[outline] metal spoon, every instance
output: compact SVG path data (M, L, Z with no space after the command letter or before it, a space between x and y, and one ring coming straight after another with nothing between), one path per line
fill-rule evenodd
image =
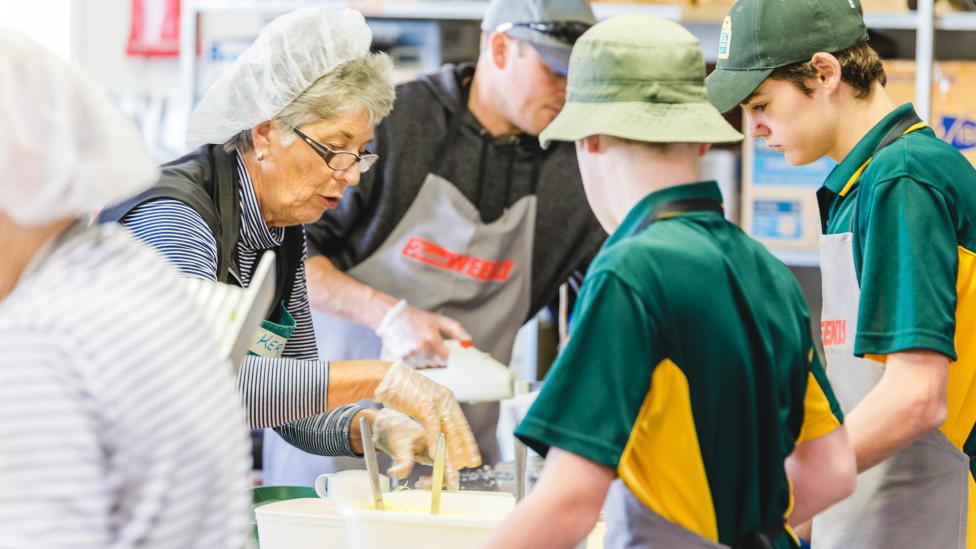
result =
M360 419L360 428L365 461L370 481L374 505L374 509L379 510L384 510L383 500L379 478L378 464L370 426L366 418L364 417Z

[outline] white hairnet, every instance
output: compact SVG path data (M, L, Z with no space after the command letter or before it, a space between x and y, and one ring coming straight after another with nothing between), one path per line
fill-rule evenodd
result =
M236 134L273 118L317 80L341 64L368 55L372 34L362 15L355 10L314 7L300 9L278 17L263 28L256 40L209 89L192 115L188 132L188 142L191 147L207 144L222 144Z
M54 53L19 33L0 30L0 210L16 222L25 225L37 225L63 218L82 217L101 207L135 194L150 186L157 178L156 168L133 124L116 108L99 88L77 69L69 65Z

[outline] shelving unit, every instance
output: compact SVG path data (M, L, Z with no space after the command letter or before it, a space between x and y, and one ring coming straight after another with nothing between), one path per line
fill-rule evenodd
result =
M411 2L375 0L360 1L332 0L184 0L181 16L180 72L182 79L182 96L189 112L195 102L197 82L197 57L195 52L198 35L198 17L202 14L241 12L265 14L276 14L311 5L325 5L337 7L350 7L360 10L367 18L476 21L482 18L488 2L482 0L436 1L431 0ZM916 106L922 118L928 118L931 108L931 88L934 36L936 31L976 31L976 13L956 13L934 17L933 0L918 0L918 11L886 14L868 13L864 19L871 29L916 30L916 58L918 69L916 84ZM597 2L593 7L598 18L638 13L655 15L695 25L719 26L722 18L714 9L704 11L685 8L675 5Z

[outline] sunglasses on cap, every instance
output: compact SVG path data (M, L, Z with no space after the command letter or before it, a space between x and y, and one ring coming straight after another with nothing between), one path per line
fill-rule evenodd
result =
M503 23L494 29L497 32L506 32L517 27L527 28L554 38L568 45L573 45L592 25L588 23L576 21L553 21L549 22L531 22Z

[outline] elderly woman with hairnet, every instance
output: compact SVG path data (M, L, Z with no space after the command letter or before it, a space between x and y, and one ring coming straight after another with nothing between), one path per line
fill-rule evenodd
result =
M43 47L18 34L0 31L0 162L5 172L0 181L0 438L0 521L3 547L244 547L248 539L249 471L247 432L230 365L219 357L217 345L194 325L204 322L187 297L179 276L166 261L117 226L86 226L91 211L149 187L159 174L135 129L90 80ZM180 466L191 455L191 465Z
M369 53L371 34L361 14L353 10L306 8L281 16L265 26L256 40L209 90L193 114L189 131L191 144L203 145L185 156L162 166L162 176L155 187L102 213L102 221L118 221L169 258L185 274L247 287L259 258L267 249L277 253L277 298L263 328L241 370L240 381L251 426L273 427L289 442L309 452L330 456L360 455L359 417L372 421L375 439L397 461L389 473L402 479L412 470L414 458L429 459L441 430L446 434L448 459L455 469L480 465L480 456L469 427L452 393L406 366L375 360L320 363L311 321L304 267L306 248L303 224L317 221L327 208L336 208L346 186L358 184L360 173L369 169L378 158L366 150L373 137L373 126L392 109L391 61L386 55ZM353 403L369 397L387 406L378 415Z

